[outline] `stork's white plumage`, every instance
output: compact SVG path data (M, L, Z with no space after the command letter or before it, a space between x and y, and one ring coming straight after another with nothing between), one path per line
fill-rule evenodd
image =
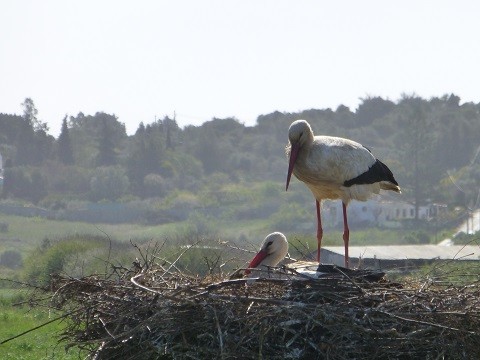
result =
M251 261L247 268L252 269L257 268L261 270L275 267L287 256L289 246L287 239L283 233L275 232L268 235L264 240L259 251ZM316 277L322 273L318 273L318 263L314 263L310 261L297 261L287 265L288 268L305 276ZM245 272L246 275L250 275L251 271L247 269Z
M249 269L258 268L262 268L275 267L284 259L288 252L288 242L284 234L279 232L275 232L268 235L264 240L259 251L254 258L253 258L248 266ZM249 270L244 271L247 275L251 273Z
M343 236L345 247L345 266L348 267L348 254L349 232L346 208L351 199L365 201L373 194L378 194L381 190L389 190L401 193L400 188L389 168L373 156L371 152L361 144L345 138L326 136L315 136L309 123L304 120L296 120L290 126L288 134L289 142L286 148L286 154L289 159L289 165L286 184L287 191L292 173L310 189L316 199L317 219L318 224L317 231L317 260L320 261L320 251L323 232L321 223L320 204L322 199L341 199L343 206L344 232Z
M276 266L287 256L289 245L286 237L283 233L275 232L268 235L264 240L259 251L251 261L248 266L248 268L245 272L245 275L251 275L251 269L267 270ZM303 276L314 277L318 277L325 273L319 271L319 266L318 262L306 261L295 261L286 265L287 268ZM276 274L281 276L283 274Z

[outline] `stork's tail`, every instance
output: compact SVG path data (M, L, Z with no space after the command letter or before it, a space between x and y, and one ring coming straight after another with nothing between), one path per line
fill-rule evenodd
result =
M384 190L388 190L393 191L399 193L401 193L401 189L398 185L388 181L383 181L381 182L380 183L380 188Z

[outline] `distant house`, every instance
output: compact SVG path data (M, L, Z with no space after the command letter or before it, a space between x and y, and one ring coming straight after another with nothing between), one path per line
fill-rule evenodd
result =
M381 222L380 218L382 211L382 207L380 202L373 200L369 200L365 202L353 201L348 205L348 218L350 224L359 224L363 223L374 224ZM343 214L342 203L339 201L325 201L322 210L322 220L326 225L339 226L343 224Z
M348 218L350 224L372 224L386 226L395 226L395 224L402 220L415 218L415 208L414 204L408 202L392 201L380 201L372 199L365 202L353 201L348 205ZM327 226L341 226L343 223L343 212L341 202L337 201L325 201L323 206L322 219ZM419 207L419 218L425 220L430 220L447 211L447 205L431 203L427 205Z
M415 205L411 203L405 202L386 202L388 203L383 203L382 207L385 219L386 220L392 220L415 219ZM432 204L421 206L419 206L418 212L419 210L418 218L420 219L429 220L436 217L441 214L447 212L447 206L443 204L430 203Z

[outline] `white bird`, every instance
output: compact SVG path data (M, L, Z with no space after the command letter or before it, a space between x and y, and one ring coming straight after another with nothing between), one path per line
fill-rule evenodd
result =
M284 259L288 252L288 242L284 234L279 232L275 232L268 235L264 240L259 251L251 261L248 267L249 269L258 268L262 268L275 267ZM248 275L251 271L247 269L244 273Z
M389 190L399 193L402 191L389 168L379 160L375 158L369 150L359 143L345 138L326 136L315 136L309 123L304 120L296 120L290 125L288 134L289 142L286 148L286 154L289 159L289 163L286 184L287 191L292 173L310 189L316 199L317 221L317 240L318 244L317 253L317 261L320 261L320 251L323 232L321 223L320 204L323 199L342 199L344 228L343 237L345 248L345 267L348 268L349 260L348 253L349 233L346 208L351 199L365 201L373 194L378 194L381 190Z
M277 266L287 255L289 246L286 236L283 233L275 232L268 235L264 240L259 251L251 261L248 266L248 270L245 270L245 275L250 275L251 271L250 269L266 269ZM308 261L296 261L287 265L288 268L300 274L312 277L317 277L322 274L318 270L319 264Z
M299 275L298 279L315 278L320 278L324 276L340 275L345 275L361 277L369 281L377 281L383 277L384 273L378 271L368 270L352 270L335 265L321 265L317 262L307 261L294 261L285 265L285 269L294 271L291 274L287 272L283 274L290 280L295 273ZM275 267L287 256L289 244L285 235L279 232L275 232L268 235L264 240L259 251L253 258L245 271L245 275L251 276L251 269L258 269ZM278 277L282 278L282 273L277 273Z

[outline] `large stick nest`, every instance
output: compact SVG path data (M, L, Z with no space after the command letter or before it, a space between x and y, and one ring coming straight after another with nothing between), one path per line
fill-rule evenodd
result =
M62 338L70 346L88 350L92 359L343 359L443 359L480 359L480 287L478 278L466 285L457 285L427 277L424 281L399 284L383 279L373 282L361 272L331 274L318 279L301 277L286 268L273 269L269 272L282 275L255 280L188 277L174 267L151 262L130 269L116 270L109 276L91 276L80 278L56 276L52 283L54 294L49 301L51 306L64 311L69 320Z

